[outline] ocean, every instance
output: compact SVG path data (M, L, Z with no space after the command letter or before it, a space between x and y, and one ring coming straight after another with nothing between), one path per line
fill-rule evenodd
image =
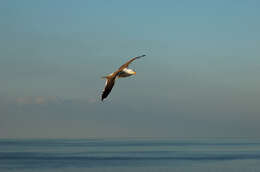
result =
M260 139L246 138L237 138L233 139L221 138L210 139L200 138L180 139L136 138L113 139L97 139L0 139L0 172L153 172L157 171L164 172L190 172L260 172Z

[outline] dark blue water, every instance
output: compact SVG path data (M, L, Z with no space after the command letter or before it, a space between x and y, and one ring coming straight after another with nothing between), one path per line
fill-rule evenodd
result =
M27 139L23 140L9 139L0 139L0 172L35 171L46 172L63 171L67 172L72 171L91 171L95 172L104 171L108 172L121 171L197 171L227 172L234 171L238 172L251 171L260 171L260 139L72 139Z

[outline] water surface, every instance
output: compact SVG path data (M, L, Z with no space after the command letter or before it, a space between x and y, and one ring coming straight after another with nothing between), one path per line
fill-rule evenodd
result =
M70 172L87 171L94 172L107 171L105 172L133 171L137 172L152 171L196 171L201 172L205 171L218 172L227 172L234 171L239 172L252 171L260 171L260 139L176 139L130 139L0 139L0 172L12 172L24 171L57 172L61 171Z

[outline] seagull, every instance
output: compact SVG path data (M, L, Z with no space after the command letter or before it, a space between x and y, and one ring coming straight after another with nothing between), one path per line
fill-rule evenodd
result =
M116 78L127 77L134 75L136 75L136 72L133 70L128 68L129 64L135 60L145 56L147 55L142 55L140 56L135 57L128 61L119 68L114 72L106 76L101 77L104 79L106 79L106 81L104 89L102 93L101 100L102 101L108 96L112 89L115 83Z

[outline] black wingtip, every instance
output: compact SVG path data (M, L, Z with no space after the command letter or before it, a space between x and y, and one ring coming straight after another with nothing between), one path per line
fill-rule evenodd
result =
M104 101L106 98L106 97L102 95L101 97L101 101L104 102Z
M135 58L140 58L145 56L147 55L142 54L144 55L138 56Z

